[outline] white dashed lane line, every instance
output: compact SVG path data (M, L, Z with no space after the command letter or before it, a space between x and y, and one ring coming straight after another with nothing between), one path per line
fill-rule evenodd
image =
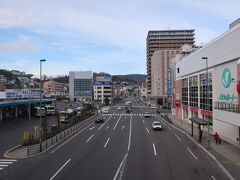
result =
M109 137L104 145L104 147L106 147L110 139L110 137Z
M199 159L194 155L194 154L188 147L187 149L193 157L197 160Z
M157 156L156 147L155 149L155 144L153 142L153 145L154 155Z
M146 130L149 135L149 131L147 127Z
M93 135L89 137L90 138L85 141L88 142L92 139L92 138L94 135L93 133Z

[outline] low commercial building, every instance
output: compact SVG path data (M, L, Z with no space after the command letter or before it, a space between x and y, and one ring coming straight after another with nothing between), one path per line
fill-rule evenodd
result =
M29 99L27 98L35 99L39 99L40 97L40 89L7 89L4 91L0 92L0 101L14 100Z
M189 122L189 119L193 117L197 117L209 122L212 134L213 133L217 132L221 138L233 144L240 145L240 69L240 23L231 26L229 30L197 51L184 58L176 64L176 85L177 83L176 93L179 93L175 100L176 110L176 116L179 116L181 119Z
M46 80L43 84L43 86L44 94L49 95L58 95L58 96L62 95L64 91L64 87L63 83L61 83L51 80L47 81Z
M113 90L112 85L112 80L111 76L103 75L105 76L96 76L96 78L94 82L94 100L99 101L103 104L105 104L105 99L108 99L110 104L112 100L112 93L113 95L112 88Z
M69 92L70 100L79 101L86 101L91 102L93 98L93 72L91 71L73 71L69 72Z

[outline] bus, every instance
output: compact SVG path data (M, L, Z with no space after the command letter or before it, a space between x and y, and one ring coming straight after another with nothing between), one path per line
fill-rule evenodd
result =
M49 115L54 115L55 113L55 107L51 105L46 105L45 108L46 110L46 114Z
M72 109L65 109L67 110L61 111L59 113L59 121L63 123L68 123L69 122L73 119L74 115L74 110Z
M46 116L46 111L44 107L39 108L41 107L34 107L33 111L33 115L37 117L43 116L42 117Z

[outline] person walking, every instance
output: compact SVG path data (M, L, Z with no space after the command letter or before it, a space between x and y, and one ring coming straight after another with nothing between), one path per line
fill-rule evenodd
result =
M217 145L219 142L219 136L217 132L213 135Z

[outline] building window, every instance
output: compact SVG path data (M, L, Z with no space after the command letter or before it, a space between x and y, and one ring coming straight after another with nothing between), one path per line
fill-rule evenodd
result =
M186 78L187 79L183 79L182 82L182 104L184 105L188 105L188 79Z
M200 75L200 108L205 110L212 111L212 74L210 71L209 75L208 86L208 95L207 92L207 73L201 74Z
M189 78L189 96L190 100L189 102L190 106L198 108L198 76L193 76Z

